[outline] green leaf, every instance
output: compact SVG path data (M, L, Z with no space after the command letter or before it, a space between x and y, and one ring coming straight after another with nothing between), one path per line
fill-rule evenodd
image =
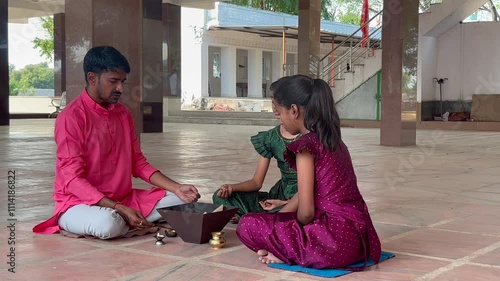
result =
M54 51L54 21L52 15L47 17L41 17L39 24L41 28L44 32L44 36L41 38L37 37L32 41L35 49L39 49L40 55L46 58L50 61L53 61Z

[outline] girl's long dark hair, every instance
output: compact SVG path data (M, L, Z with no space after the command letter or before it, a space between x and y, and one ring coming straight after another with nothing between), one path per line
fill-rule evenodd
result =
M324 81L320 79L313 79L304 75L296 75L281 78L271 85L271 89L274 93L273 96L277 103L284 106L289 109L293 104L304 108L305 113L304 120L304 125L309 131L317 133L322 144L334 152L341 139L340 120L339 116L336 110L332 92L330 86Z

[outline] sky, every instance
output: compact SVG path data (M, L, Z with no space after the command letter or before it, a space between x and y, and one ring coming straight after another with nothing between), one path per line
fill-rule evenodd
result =
M37 23L37 19L30 19L28 24L16 24L10 23L8 24L9 44L9 64L14 64L16 69L20 69L29 64L35 64L48 61L49 67L53 67L53 63L50 62L45 58L40 55L38 49L34 49L33 39L44 36L43 30L39 26Z

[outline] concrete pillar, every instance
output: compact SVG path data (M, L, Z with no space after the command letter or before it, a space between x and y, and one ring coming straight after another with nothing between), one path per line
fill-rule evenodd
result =
M236 85L237 79L236 75L237 71L236 66L236 47L222 47L221 50L221 97L236 97Z
M319 0L299 0L298 41L298 73L316 78L319 66L319 59L321 58L320 49L320 39L321 1Z
M181 97L181 7L179 6L168 3L163 3L163 66L164 76L163 88L164 86L163 95L166 96L172 96Z
M0 125L10 125L9 114L9 74L8 51L8 1L0 1Z
M142 79L142 87L143 93L142 100L143 132L147 133L152 132L163 132L163 54L162 50L163 38L162 36L164 27L162 19L162 0L142 0L142 11L143 15L142 24Z
M417 91L417 62L419 15L419 0L384 0L384 14L382 36L383 47L382 54L382 103L380 145L393 146L416 145Z
M54 85L55 95L60 96L66 89L66 69L65 30L65 13L60 13L58 14L54 14Z
M181 18L182 39L181 40L181 60L183 65L181 72L182 106L190 106L194 100L200 99L202 97L208 96L208 45L203 40L204 10L192 8L183 8Z
M277 80L283 76L283 60L282 53L280 52L272 52L272 80L273 82Z
M263 73L262 72L262 68L263 54L261 49L256 49L252 50L248 50L248 97L259 98L263 98L263 87L262 85L263 81L262 77Z
M85 86L84 76L82 64L85 55L90 48L101 45L110 45L116 48L126 56L131 66L131 72L128 77L125 92L121 100L130 110L134 118L136 133L161 131L163 121L162 110L163 106L162 91L162 58L161 47L162 41L161 0L124 1L120 0L66 0L65 5L66 59L66 87L68 102L78 96Z

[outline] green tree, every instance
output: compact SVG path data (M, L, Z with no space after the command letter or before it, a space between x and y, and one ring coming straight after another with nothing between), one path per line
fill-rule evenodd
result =
M9 64L9 95L12 96L17 96L19 93L19 87L20 89L19 81L16 79L15 74L16 72L15 67L13 64Z
M353 12L345 12L347 13L343 13L338 17L338 21L344 23L356 25L360 23L360 15L357 14Z
M287 14L298 15L298 0L234 0L229 3L232 4L256 8L277 12L285 13ZM321 9L322 19L327 20L332 20L333 18L331 12L332 1L333 3L336 0L322 0L321 3Z
M35 49L39 49L40 55L46 57L49 61L53 61L54 51L54 21L52 16L48 16L46 17L41 17L39 23L44 34L42 38L37 37L31 42L35 45Z
M492 21L500 21L500 16L498 11L500 8L500 1L498 0L488 0L483 6L479 8L478 12L484 12L490 15Z
M54 89L54 78L53 69L48 67L47 63L39 63L41 64L29 65L24 68L16 71L13 65L9 65L9 95L17 95L21 94L34 95L34 89Z

